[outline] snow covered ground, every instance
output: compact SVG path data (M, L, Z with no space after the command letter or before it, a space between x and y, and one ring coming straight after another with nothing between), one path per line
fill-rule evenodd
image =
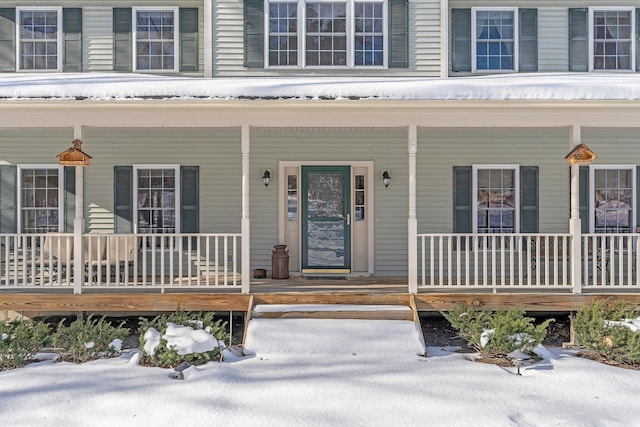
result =
M172 370L138 366L138 354L134 350L116 359L100 360L80 365L44 361L19 369L0 373L0 419L3 426L259 426L471 426L640 426L640 371L624 370L577 357L569 350L541 348L543 360L522 370L522 376L515 375L515 369L469 361L469 355L455 353L453 348L429 347L427 358L418 355L423 349L416 327L411 322L302 319L253 319L245 345L249 356L237 357L228 352L224 362L186 368L183 380L169 379Z

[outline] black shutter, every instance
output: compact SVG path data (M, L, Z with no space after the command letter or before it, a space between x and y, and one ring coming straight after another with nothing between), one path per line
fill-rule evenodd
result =
M74 228L74 224L76 203L76 181L75 166L65 166L64 169L64 222L62 230L66 232L73 232Z
M0 233L17 233L17 167L8 165L0 165Z
M63 8L63 35L64 41L63 48L64 56L63 71L71 71L73 72L82 71L82 8Z
M581 220L581 233L589 233L589 166L579 166L579 213Z
M133 166L114 166L114 229L116 233L131 233L133 230Z
M244 66L247 68L264 68L264 17L263 0L244 0Z
M199 232L199 166L181 166L181 233L192 233Z
M636 229L630 231L634 233L638 231L638 227L640 227L640 208L639 210L638 206L640 203L640 166L636 166L636 206L633 206L634 211L635 209L636 215Z
M16 20L16 12L15 8L0 8L0 72L11 72L16 70L16 28L15 24Z
M114 71L132 71L132 8L113 8L113 67Z
M179 18L180 22L179 28L180 32L180 71L198 71L198 8L179 8L180 16Z
M635 17L636 39L636 62L635 67L636 71L640 71L640 8L636 8L635 11Z
M472 166L453 166L454 209L453 226L455 233L472 233L472 227Z
M520 166L520 232L525 233L539 233L539 170L538 166Z
M388 68L409 68L409 45L408 0L389 0L388 8L389 22L389 45Z
M588 71L589 58L588 57L588 29L587 8L569 8L569 71Z
M471 71L471 13L471 9L452 9L452 71Z
M519 9L519 71L529 72L538 70L538 32L537 9Z

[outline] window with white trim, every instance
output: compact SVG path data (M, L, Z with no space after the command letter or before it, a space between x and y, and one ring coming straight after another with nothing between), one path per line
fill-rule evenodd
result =
M519 216L518 212L519 198L519 167L515 165L473 165L473 202L474 232L481 233L514 233L519 231Z
M590 219L591 223L590 229L597 233L631 233L635 226L635 181L636 166L625 166L596 166L592 165L590 169L591 177L590 181L591 185L590 191L592 204Z
M180 165L134 165L134 191L135 203L134 218L136 218L136 233L156 234L179 233L179 227L180 221L179 217L180 209L179 203L180 175Z
M61 227L63 215L63 167L56 165L18 165L19 185L18 197L19 207L19 230L24 233L41 233L62 231Z
M516 41L518 37L518 16L516 8L484 9L472 8L472 44L472 72L489 71L493 72L500 71L511 72L518 71L518 47Z
M134 55L135 61L134 70L139 71L178 71L178 38L179 34L178 21L178 8L161 9L147 8L133 8L135 25L134 30Z
M61 71L62 46L62 8L18 8L17 44L18 71Z
M267 67L337 67L342 68L365 67L386 67L387 63L386 31L387 25L387 0L351 1L303 1L284 1L272 0L267 3L266 23L267 32L266 37Z
M632 70L635 62L635 44L633 38L635 31L633 15L633 8L605 9L589 8L590 44L590 58L592 70Z

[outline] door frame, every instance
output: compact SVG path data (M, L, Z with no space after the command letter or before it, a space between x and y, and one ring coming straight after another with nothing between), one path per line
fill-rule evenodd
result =
M367 201L365 214L371 219L368 223L367 234L368 247L367 248L367 272L352 272L351 275L373 275L374 271L374 250L375 246L374 233L374 223L376 219L374 215L374 211L375 201L374 197L376 188L374 176L375 170L373 161L278 161L278 236L279 242L285 242L285 232L287 213L287 189L286 168L298 168L300 179L302 166L350 166L351 173L350 180L350 191L353 192L354 184L354 168L366 168L367 172L367 178L366 185L369 190L367 194ZM301 249L302 239L301 233L302 221L298 217L298 244ZM302 254L300 253L298 263L300 270L296 272L292 271L291 274L301 274L302 262ZM353 259L353 244L354 234L352 229L350 246L352 259ZM354 198L350 196L351 202L350 211L353 219L352 207L353 209ZM298 213L300 214L300 201ZM301 181L299 187L301 191Z

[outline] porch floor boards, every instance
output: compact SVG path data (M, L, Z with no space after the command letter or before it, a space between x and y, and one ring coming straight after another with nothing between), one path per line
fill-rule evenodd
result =
M253 304L331 304L414 305L419 312L432 312L451 309L462 302L481 309L518 308L533 312L567 312L576 311L586 304L595 300L611 297L624 299L632 303L640 303L640 288L617 291L587 292L577 295L566 289L532 289L502 290L495 292L491 289L431 289L419 288L417 295L408 294L407 277L352 277L337 279L328 278L316 279L293 276L285 280L263 279L251 281L251 294L242 294L239 286L225 288L179 287L162 289L151 287L136 287L84 288L82 294L74 295L71 287L61 287L0 288L0 311L9 311L47 314L65 312L126 313L173 311L178 308L191 311L211 311L222 312L235 311L248 312Z

